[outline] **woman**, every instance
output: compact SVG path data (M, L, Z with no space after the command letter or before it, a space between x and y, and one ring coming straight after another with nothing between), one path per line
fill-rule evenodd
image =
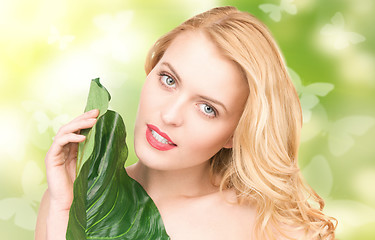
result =
M323 201L313 190L304 184L297 163L297 156L302 120L301 109L298 96L287 72L281 53L266 26L250 14L238 11L235 7L220 7L198 15L188 20L158 40L148 54L145 67L147 78L142 90L135 128L135 151L139 161L126 169L129 175L141 184L158 207L170 239L334 239L334 219L322 214ZM72 187L74 178L77 143L83 141L84 137L75 133L81 129L88 128L95 124L98 111L91 111L80 116L60 129L46 157L48 189L42 200L36 233L37 239L64 239L72 197ZM313 208L307 200L318 202L320 209Z

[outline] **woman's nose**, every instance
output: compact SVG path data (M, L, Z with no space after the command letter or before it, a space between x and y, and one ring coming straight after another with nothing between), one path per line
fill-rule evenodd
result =
M184 104L182 99L170 99L165 105L162 111L161 112L161 118L164 123L168 125L179 126L183 125L183 119L184 113L183 115L184 109Z

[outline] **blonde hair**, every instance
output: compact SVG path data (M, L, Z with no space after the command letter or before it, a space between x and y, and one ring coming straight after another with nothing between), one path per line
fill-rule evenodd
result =
M335 219L321 213L325 202L304 182L297 163L297 159L302 121L301 107L298 96L289 76L281 53L268 28L251 14L240 11L233 7L219 7L200 14L186 21L159 39L150 50L145 62L145 70L147 74L151 71L161 58L168 47L177 35L185 31L200 31L206 34L225 56L239 66L249 87L250 91L244 110L233 136L233 149L221 149L211 160L212 172L222 177L220 186L221 190L231 188L235 190L241 202L254 203L257 209L257 219L254 229L255 239L275 239L277 235L281 235L288 239L293 239L284 228L288 226L294 231L300 229L310 239L334 239ZM313 208L308 201L312 200L319 204L319 208Z

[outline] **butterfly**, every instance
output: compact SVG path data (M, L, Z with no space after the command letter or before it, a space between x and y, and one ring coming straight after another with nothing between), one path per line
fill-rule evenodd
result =
M35 111L33 115L33 117L37 122L38 133L42 134L50 127L52 127L53 130L56 134L61 125L62 125L68 121L69 117L69 116L65 114L59 115L52 119L49 118L44 112L40 111Z
M328 162L326 158L322 155L315 155L311 160L307 166L306 166L302 169L302 173L306 180L318 194L324 197L328 197L332 189L333 183L333 176L332 171Z
M43 102L31 100L26 100L21 103L23 108L28 112L34 112L38 110L44 109L45 110L53 113L54 114L58 114L62 112L62 109L63 107L61 103L58 103L54 101L47 101Z
M133 11L127 10L129 11L123 11L119 12L114 15L106 14L99 15L97 16L93 19L94 25L95 25L101 30L108 33L115 34L115 35L125 30L128 25L130 25L131 21L133 17Z
M332 46L332 44L334 48L338 50L343 49L347 47L351 44L356 44L365 41L366 39L365 37L355 32L347 31L345 29L345 22L343 14L339 12L337 12L331 19L332 24L328 24L324 25L320 31L321 35L327 37L325 38L326 44Z
M93 19L94 25L103 32L98 39L93 42L91 46L92 50L97 53L102 54L106 54L111 55L114 59L119 60L123 62L128 62L131 58L131 54L134 50L134 46L137 46L136 34L131 33L126 29L131 22L133 17L133 11L122 11L114 15L104 14L97 16Z
M271 4L263 4L259 5L259 8L266 13L269 13L270 18L277 22L279 22L281 19L281 14L283 11L288 13L294 15L297 13L297 9L295 4L293 4L293 1L295 0L281 0L279 5Z
M22 197L16 197L1 199L0 202L0 219L4 220L8 220L14 216L14 223L18 226L24 229L29 230L34 230L36 222L37 214L36 210L43 194L47 187L47 183L43 183L44 174L38 166L34 161L28 161L25 165L21 179L22 187L24 193Z
M306 86L303 85L301 80L298 74L292 69L288 67L288 71L296 88L297 92L299 96L302 109L303 113L303 122L307 122L310 121L312 112L311 110L318 104L320 100L319 100L318 96L321 97L325 96L334 89L334 85L330 83L326 83L320 82L310 84Z
M359 115L350 115L331 122L328 118L327 112L322 105L318 104L314 109L314 115L312 115L312 119L308 123L304 123L304 125L302 129L301 142L305 142L315 137L316 137L320 132L322 136L327 136L328 148L332 155L337 156L341 156L346 153L354 146L355 142L355 136L359 136L363 135L375 125L375 118L371 116Z
M52 143L53 137L61 126L69 121L70 117L68 114L61 114L62 110L62 104L51 101L43 102L43 105L40 101L27 100L22 102L22 105L25 110L30 113L30 117L26 124L26 135L28 136L28 140L40 149L44 150L48 150ZM54 131L49 131L51 129Z
M66 49L69 44L75 39L75 36L71 35L61 35L59 31L56 27L52 26L51 26L50 30L50 34L48 38L48 44L52 44L56 42L59 44L59 49L62 50Z
M353 116L349 116L345 117L333 122L333 123L329 124L328 135L328 146L331 153L335 156L340 156L347 152L355 143L353 136L360 136L365 134L369 129L375 125L375 118L367 116L361 116L355 115Z
M332 189L334 180L333 177L332 170L326 158L322 155L316 155L311 160L309 164L302 169L302 173L308 183L318 194L324 198L326 204L324 211L327 215L335 217L339 222L338 227L336 232L344 236L348 232L344 232L348 229L350 229L354 226L359 226L374 222L375 210L374 208L359 202L353 200L331 199L329 195ZM367 191L371 191L371 188L367 187ZM317 203L311 202L314 207ZM370 182L366 182L367 185Z

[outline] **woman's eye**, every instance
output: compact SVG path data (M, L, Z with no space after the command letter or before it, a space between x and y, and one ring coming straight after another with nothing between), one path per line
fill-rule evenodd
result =
M169 76L167 75L161 75L161 79L162 83L170 87L173 87L175 84L175 80Z
M216 116L216 112L214 108L212 106L205 104L199 104L199 109L206 115L210 117L214 117Z

